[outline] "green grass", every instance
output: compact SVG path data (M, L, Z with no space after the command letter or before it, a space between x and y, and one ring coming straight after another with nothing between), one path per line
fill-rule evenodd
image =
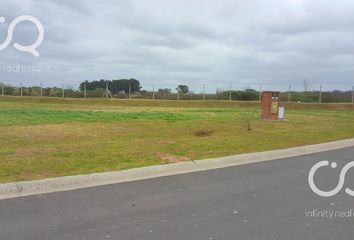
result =
M4 126L21 125L51 124L60 123L72 123L76 122L89 123L102 122L102 123L122 121L139 120L161 120L172 121L193 119L194 115L181 112L147 112L143 111L139 112L110 112L88 111L82 110L78 111L70 110L58 110L36 109L23 109L1 110L0 108L0 125Z
M350 138L354 138L354 113L350 104L323 105L293 104L287 105L287 120L283 122L260 121L259 103L180 101L136 101L97 100L22 98L0 97L0 182L5 182L117 170L189 160L193 160L259 151L263 151ZM249 115L252 131L247 131L247 119Z

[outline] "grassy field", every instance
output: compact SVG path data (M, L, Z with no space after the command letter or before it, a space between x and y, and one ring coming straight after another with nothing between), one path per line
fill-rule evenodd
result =
M193 160L266 150L283 148L350 138L354 138L354 107L350 104L287 104L287 121L281 122L260 121L259 103L248 103L220 101L186 101L96 100L0 97L0 182L6 182L107 171ZM247 118L250 119L252 130L247 130Z

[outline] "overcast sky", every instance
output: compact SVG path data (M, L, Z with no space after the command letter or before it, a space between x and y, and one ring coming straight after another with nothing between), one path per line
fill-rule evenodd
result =
M0 16L5 16L6 21L0 24L0 44L5 41L10 23L19 15L32 15L41 21L45 30L44 42L37 49L40 55L37 59L30 53L18 51L13 45L14 41L24 45L30 45L37 40L38 30L32 22L22 22L16 26L11 44L0 52L0 82L17 85L21 82L25 85L33 85L58 86L62 84L76 88L82 80L133 78L140 80L144 89L151 89L153 84L158 88L175 88L177 84L186 84L196 91L201 91L203 84L207 86L209 93L219 88L227 89L230 83L236 90L248 87L258 88L261 83L264 89L286 90L290 84L297 90L304 90L304 79L309 80L311 89L318 89L321 83L325 89L350 89L354 82L354 0L202 0L31 0L1 0ZM50 67L42 72L9 70L9 66L20 66Z

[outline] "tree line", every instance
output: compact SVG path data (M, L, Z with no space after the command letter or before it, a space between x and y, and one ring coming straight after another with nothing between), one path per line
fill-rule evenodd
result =
M102 79L100 80L89 81L87 80L85 81L80 83L79 90L82 91L86 90L91 91L106 89L107 86L109 90L110 90L112 94L127 93L131 93L140 92L141 88L142 88L139 81L135 79L128 79L110 80L106 80Z
M81 82L77 90L69 87L62 88L58 87L47 87L43 88L39 86L29 86L17 87L9 85L0 84L0 95L19 96L34 96L57 97L80 98L85 96L84 92L86 89L86 96L90 98L101 98L104 94L107 86L113 97L118 98L150 99L181 100L200 100L204 99L211 100L225 100L258 101L260 98L260 92L254 89L234 90L219 90L215 93L196 93L190 90L189 86L185 85L178 85L174 90L167 88L161 88L154 91L143 90L139 80L130 78L132 79L107 80L101 79L102 80L85 81ZM321 93L318 91L294 91L290 92L290 100L293 102L319 102L320 94L322 102L326 103L347 102L352 102L352 91L325 91ZM280 97L281 101L289 101L289 92L281 92Z

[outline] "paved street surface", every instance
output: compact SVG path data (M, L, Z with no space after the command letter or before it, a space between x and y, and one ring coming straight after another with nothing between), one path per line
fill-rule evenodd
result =
M311 239L354 239L354 217L311 217L307 211L335 210L339 213L354 209L354 197L347 196L344 190L346 186L354 189L354 169L348 172L343 190L333 198L322 198L314 194L308 186L307 177L310 168L316 163L323 160L336 161L339 166L335 169L325 167L319 170L314 182L323 190L330 190L338 184L339 172L346 163L354 160L354 148L318 154L227 168L113 185L6 200L0 200L0 240L66 240L87 239L91 240L108 239L137 240L147 239L156 240L200 240L238 239L242 240L275 239L283 240L292 239L296 240Z

